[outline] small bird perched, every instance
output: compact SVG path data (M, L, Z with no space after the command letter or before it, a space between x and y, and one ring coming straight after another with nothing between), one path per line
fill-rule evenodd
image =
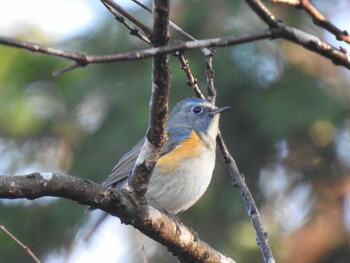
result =
M186 210L199 200L206 190L210 182L215 164L216 138L218 131L219 114L230 107L216 107L207 100L196 98L190 98L181 101L177 104L170 114L167 121L166 128L168 139L165 144L160 157L157 162L150 179L146 196L150 200L154 200L159 206L170 214L176 214L182 211ZM115 188L123 188L127 186L128 182L127 178L131 173L137 158L144 142L144 137L140 142L124 155L113 169L107 179L103 182L103 186Z

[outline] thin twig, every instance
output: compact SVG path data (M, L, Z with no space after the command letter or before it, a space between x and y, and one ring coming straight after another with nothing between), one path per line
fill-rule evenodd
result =
M275 18L275 17L260 0L245 0L245 1L253 10L270 28L275 28L279 27L279 23L280 21Z
M75 62L75 63L62 69L56 70L51 74L54 76L58 76L65 73L75 69L78 68L85 66L80 63Z
M80 52L72 52L49 47L35 43L27 42L0 36L0 44L25 49L34 52L42 53L65 58L76 61L84 65L92 63L104 63L121 61L138 60L152 57L159 54L167 54L182 50L187 50L200 49L204 47L220 47L229 46L246 43L258 40L271 38L274 34L269 30L265 30L260 32L238 36L231 36L220 38L216 38L194 41L178 42L174 44L166 46L158 47L136 51L107 55L90 55Z
M290 6L297 6L301 3L300 2L299 0L269 0L271 3L282 4Z
M221 134L219 129L217 138L218 146L220 150L222 158L230 174L234 184L239 190L241 194L248 212L248 215L252 223L256 233L257 242L266 263L271 263L275 262L268 240L263 228L260 215L257 207L249 189L247 185L245 184L244 179L239 170L233 158L227 148ZM206 55L205 65L207 80L207 84L208 100L215 105L216 97L217 93L214 82L213 58L214 56L215 50L211 49L209 54Z
M330 22L316 7L312 4L310 0L268 0L272 3L282 4L304 9L312 18L314 24L319 26L331 33L335 36L337 40L341 40L349 44L350 44L350 37L347 31L344 30L344 31L340 29Z
M181 35L187 38L188 40L197 41L194 37L181 28L173 22L169 20L169 24L172 29ZM146 10L151 13L152 13L152 11L147 5L142 2L138 0L132 0L133 2ZM211 51L207 48L203 48L202 51L205 55L209 54L210 52Z
M140 33L140 31L136 26L134 27L129 24L124 18L124 16L119 14L117 10L116 10L111 6L107 3L108 1L101 0L102 4L114 15L116 20L124 25L130 32L130 34L135 36L142 40L144 42L150 45L151 43L147 36L144 35ZM122 13L127 13L124 9L124 12ZM148 34L150 32L149 28L148 30ZM144 28L148 28L145 26L144 24ZM129 17L131 17L130 14Z
M208 99L211 103L215 105L216 99L216 95L217 95L215 86L214 85L214 72L212 62L213 64L213 58L215 50L213 49L209 51L211 52L205 56L205 65L207 81L207 89Z
M34 43L26 42L0 36L0 44L24 49L35 52L61 57L75 61L82 65L93 63L105 63L121 61L139 60L151 57L160 54L172 53L178 51L201 49L205 47L219 47L232 46L251 42L263 39L272 39L281 38L289 40L309 50L329 59L337 65L341 65L350 70L350 59L348 53L343 48L338 49L334 47L314 36L298 29L281 24L279 28L270 29L254 33L237 36L229 36L221 38L217 38L194 41L178 42L167 46L142 50L109 55L89 55L79 52L73 52L61 50L41 45Z
M148 263L147 256L147 255L144 242L143 237L143 236L140 231L136 230L137 236L140 244L142 257L143 257L143 263Z
M201 95L204 99L204 95L201 92L198 85L197 81L193 76L189 68L188 64L188 60L185 59L185 58L181 52L175 52L175 56L178 57L179 61L180 61L181 67L184 71L188 79L187 84L188 85L192 87L197 96L201 97ZM116 16L117 20L123 24L132 32L133 28L125 22L125 19L123 19L123 16L119 15L116 11L107 4L102 1L105 6ZM192 40L196 40L196 39L176 25L173 22L169 21L171 27L175 29L175 31L176 31L187 38ZM135 3L140 6L147 11L151 13L152 13L152 10L146 5L140 1L136 0L131 0ZM135 36L137 36L142 40L146 42L146 43L150 43L149 39L147 38L146 40L138 35ZM208 53L206 50L204 52Z
M179 52L177 52L176 51L175 56L177 56L180 62L181 66L181 68L184 72L187 78L187 85L192 88L192 89L196 96L200 98L205 99L205 97L201 91L199 87L197 79L194 77L190 69L188 60L186 60L184 56Z
M5 226L1 225L0 224L0 229L16 242L19 245L32 257L35 262L40 263L42 263L41 262L30 249L29 247L25 245L13 235L10 231L5 228Z
M139 21L139 20L132 16L127 12L118 4L110 0L100 0L104 3L112 7L117 11L124 17L126 18L134 24L139 28L146 34L146 35L148 39L151 33L151 29L143 24L143 23Z
M267 234L264 231L262 225L261 218L253 197L249 189L245 183L244 176L240 172L235 161L229 152L227 148L220 132L218 133L217 139L218 147L221 153L221 156L231 176L234 186L238 188L245 203L248 215L250 218L255 230L258 244L264 258L264 263L270 263L275 262L268 240Z

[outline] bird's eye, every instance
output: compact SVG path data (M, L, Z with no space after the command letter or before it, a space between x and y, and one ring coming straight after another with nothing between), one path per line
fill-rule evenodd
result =
M202 112L202 107L198 106L194 106L192 109L192 112L198 114Z

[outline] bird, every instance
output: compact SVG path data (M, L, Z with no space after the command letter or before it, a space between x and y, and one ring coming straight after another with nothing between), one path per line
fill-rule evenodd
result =
M148 187L145 195L150 204L154 204L164 210L170 215L174 215L186 210L196 203L204 193L208 187L211 180L215 164L216 146L216 138L218 133L219 117L220 113L228 109L230 107L216 107L208 99L194 98L188 98L181 101L176 105L167 118L166 127L167 139L151 176ZM131 174L137 158L140 152L145 139L144 137L128 152L122 157L112 170L107 179L101 184L108 188L114 188L119 189L128 187L128 178Z

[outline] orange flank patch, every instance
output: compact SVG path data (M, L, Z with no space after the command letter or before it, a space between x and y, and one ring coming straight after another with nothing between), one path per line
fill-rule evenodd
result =
M185 159L193 157L198 157L201 152L201 148L202 150L203 143L201 139L196 132L192 131L188 139L184 140L181 144L176 147L170 152L159 158L158 163L157 161L157 166L163 170L171 171L177 168L178 164Z

